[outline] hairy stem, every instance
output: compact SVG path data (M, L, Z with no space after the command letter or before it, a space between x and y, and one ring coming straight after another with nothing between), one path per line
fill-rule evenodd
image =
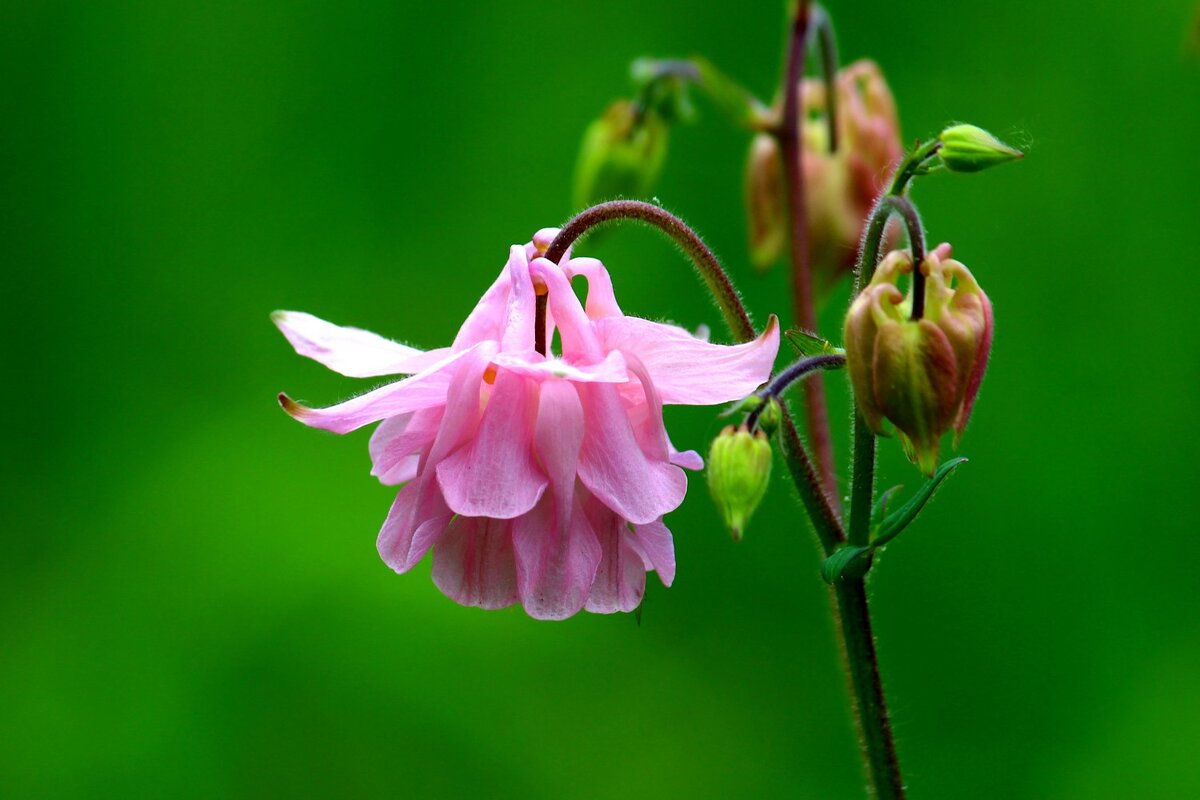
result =
M793 384L813 374L817 370L842 368L845 364L845 356L840 354L825 354L800 359L780 373L763 389L757 393L765 402L755 409L747 416L745 424L750 430L754 429L761 414L771 400L777 398Z
M747 311L726 273L715 256L698 235L679 218L657 206L640 201L618 200L597 205L585 210L567 222L546 251L546 258L558 264L571 246L593 228L623 220L632 220L646 223L665 233L682 248L711 292L731 331L739 341L748 341L756 337L756 332ZM787 408L783 406L781 418L781 435L786 459L799 493L825 551L830 554L845 538L841 520L829 500Z
M838 609L839 626L855 713L860 742L874 796L886 800L903 800L904 789L875 649L864 578L846 578L833 587Z
M784 78L783 122L780 137L787 177L788 206L791 214L790 235L794 313L797 324L803 329L814 331L818 328L815 308L809 252L808 229L802 153L803 118L800 95L810 14L807 3L801 3L792 22ZM820 375L805 383L805 399L809 438L816 457L821 482L831 506L838 508L838 488L824 385Z

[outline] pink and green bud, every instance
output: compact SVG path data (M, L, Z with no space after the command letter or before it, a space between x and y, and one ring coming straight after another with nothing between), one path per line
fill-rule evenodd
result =
M846 363L862 419L877 433L886 434L885 421L894 427L911 459L929 476L936 469L939 440L948 429L955 428L955 445L967 423L986 367L992 339L993 319L990 301L965 266L949 258L949 246L938 247L921 264L924 281L924 315L913 320L913 288L903 294L897 285L901 276L912 272L912 259L906 251L892 251L878 267L870 283L854 301L845 321Z
M830 153L828 127L828 105L824 82L809 78L802 88L804 126L803 165L809 224L809 243L819 292L830 287L854 268L860 238L875 202L904 154L895 102L880 69L873 61L859 60L839 71L836 79L837 151Z
M772 135L761 133L755 136L751 143L745 171L745 197L748 220L749 245L752 264L762 272L780 259L787 245L788 235L787 204L781 150L778 140Z
M986 131L973 125L960 124L944 129L939 136L941 146L938 152L942 162L949 170L957 172L974 172L1024 157L1023 153L1003 143Z
M748 521L764 497L769 481L772 458L771 446L765 433L759 429L752 433L744 426L727 426L712 442L707 467L707 479L711 495L724 522L735 541L740 541Z
M577 208L584 208L599 202L619 197L644 198L650 195L663 167L667 147L668 125L655 110L642 108L630 101L618 100L609 106L603 115L591 123L585 132L576 168L573 200Z

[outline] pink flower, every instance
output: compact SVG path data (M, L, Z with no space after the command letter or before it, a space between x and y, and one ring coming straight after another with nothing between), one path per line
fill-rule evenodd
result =
M673 541L661 517L679 506L687 489L682 467L698 469L704 465L695 451L677 452L667 437L662 418L663 403L704 405L744 398L768 378L778 346L778 325L773 317L758 340L733 347L710 344L677 327L623 315L617 304L607 270L597 259L565 257L560 267L539 256L556 232L546 229L529 246L512 246L507 266L467 318L450 347L423 352L355 328L342 328L299 312L277 312L274 320L298 352L352 378L405 373L409 376L327 409L307 408L280 394L283 409L306 425L342 434L382 419L369 444L374 474L385 484L403 484L378 537L379 554L396 572L407 572L433 548L433 581L447 596L464 605L498 609L520 601L531 617L562 620L583 609L601 613L632 610L640 603L650 569L669 587L675 572ZM544 356L534 350L536 293L548 292L547 341L558 331L563 353ZM586 309L578 302L569 282L577 274L588 279Z

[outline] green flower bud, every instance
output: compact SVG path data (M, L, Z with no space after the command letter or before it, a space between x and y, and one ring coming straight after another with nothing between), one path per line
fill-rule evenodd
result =
M768 485L772 459L771 447L767 435L760 430L752 434L744 427L727 426L712 443L707 468L707 479L711 495L724 522L731 532L734 541L740 541L746 525L765 494Z
M959 172L974 172L1024 157L1024 153L1006 145L981 128L966 123L945 128L939 136L942 145L938 152L942 162L949 170Z
M660 174L666 155L668 125L654 109L639 109L637 105L625 100L618 100L608 107L604 115L590 124L584 135L575 172L574 201L576 208L580 209L615 197L648 198Z
M921 319L911 320L912 289L906 297L897 286L900 276L912 272L912 258L904 251L894 251L879 265L869 285L857 296L846 318L845 333L847 367L858 407L865 421L876 433L885 434L884 420L896 428L907 454L929 476L935 471L940 436L952 427L956 430L955 445L967 423L984 374L991 345L993 322L990 302L964 264L949 259L949 247L944 245L930 253L920 267L925 275L925 313Z

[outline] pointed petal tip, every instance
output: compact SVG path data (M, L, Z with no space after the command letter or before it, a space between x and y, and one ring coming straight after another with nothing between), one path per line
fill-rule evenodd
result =
M291 399L286 393L280 392L277 397L278 402L284 411L293 417L299 419L308 409L304 406Z

